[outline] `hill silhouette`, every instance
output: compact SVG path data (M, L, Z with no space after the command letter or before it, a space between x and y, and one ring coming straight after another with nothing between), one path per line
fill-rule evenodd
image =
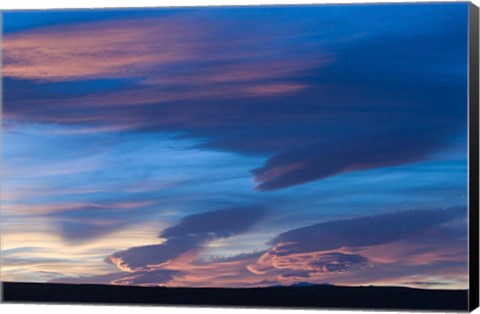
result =
M468 300L467 290L438 290L418 289L403 287L352 287L324 285L293 286L257 288L176 288L100 285L78 285L66 284L3 282L3 302L39 303L67 303L168 305L228 306L323 308L409 309L430 310L467 310Z

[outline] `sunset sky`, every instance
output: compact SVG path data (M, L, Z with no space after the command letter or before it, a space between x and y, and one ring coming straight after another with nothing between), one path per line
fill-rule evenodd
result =
M286 285L302 282L344 285L397 285L436 289L468 287L467 250L467 59L468 3L446 4L336 5L276 7L237 7L3 12L3 86L1 220L2 281L93 283L133 285L244 287Z

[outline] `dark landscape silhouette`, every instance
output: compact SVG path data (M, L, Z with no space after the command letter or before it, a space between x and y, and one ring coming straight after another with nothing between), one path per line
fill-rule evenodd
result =
M170 305L231 306L322 308L362 308L395 309L450 310L454 311L467 310L468 298L468 290L437 290L419 289L404 287L387 287L365 286L354 287L336 286L326 284L306 286L282 286L259 288L176 288L100 285L83 284L79 285L66 284L3 282L3 302L57 303L116 304Z

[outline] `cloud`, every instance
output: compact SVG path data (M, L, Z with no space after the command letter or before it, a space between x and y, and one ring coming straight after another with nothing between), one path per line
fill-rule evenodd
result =
M48 216L50 220L58 226L62 239L72 244L85 242L108 234L114 231L117 231L126 226L140 221L141 217L156 203L152 201L146 201L126 200L124 201L113 201L93 202L89 203L81 202L69 204L56 204L53 206L46 205L36 206L24 206L23 208L31 211L30 214L36 214L39 212L30 210L38 208L40 209L45 208L47 211L44 215Z
M171 287L252 287L291 284L298 282L325 283L353 285L363 284L397 285L402 283L420 287L433 287L442 285L450 287L460 287L466 270L466 245L454 225L465 216L464 211L459 209L406 211L359 218L324 222L284 232L271 240L271 248L265 251L245 253L223 258L197 259L204 244L217 238L228 237L247 231L254 225L254 220L260 219L264 212L255 208L229 208L210 212L188 216L176 225L166 229L159 235L165 239L163 243L155 245L136 247L110 255L107 260L123 271L105 275L71 278L57 278L53 282L86 283L107 283L123 285L163 285ZM227 217L235 218L236 222L229 224L230 219L222 220ZM223 220L228 226L219 226ZM242 220L242 212L248 217Z
M275 50L267 49L281 45L284 39L295 37L298 26L291 24L283 28L284 38L278 38L278 30L259 27L249 36L238 36L239 30L235 29L235 23L225 23L221 17L191 11L168 16L88 22L57 26L50 26L6 35L4 39L4 76L11 78L52 82L110 78L137 78L147 86L177 87L182 86L199 86L212 92L219 88L211 89L211 85L229 87L233 83L239 84L252 94L272 94L289 92L301 89L301 85L288 83L255 85L241 83L256 82L268 82L272 79L286 78L306 68L315 60L287 60L287 54L294 52L304 54L305 50L313 45L285 47ZM325 64L325 59L318 56L315 64ZM163 90L169 100L173 94ZM182 97L182 93L177 93L173 98ZM156 102L161 99L158 93ZM175 71L176 66L183 69Z
M174 279L174 276L180 274L180 271L166 270L156 270L158 271L137 272L129 276L126 276L119 279L114 279L111 284L124 285L139 285L152 286L161 285L169 282Z
M290 187L353 171L411 163L424 160L447 145L465 129L466 106L451 106L466 101L466 49L466 29L463 24L464 6L452 7L451 14L426 6L421 8L423 20L405 10L392 15L384 8L381 14L360 10L367 18L353 21L349 9L336 8L337 15L329 15L329 8L318 8L308 13L300 8L295 14L264 9L247 14L241 10L207 12L193 11L158 17L103 21L40 28L6 35L4 39L5 111L7 117L18 121L81 126L88 128L138 132L181 132L186 137L205 140L204 147L264 157L265 162L252 170L259 191L271 191ZM222 15L227 13L232 17L227 20ZM295 16L303 16L300 24ZM343 23L346 17L353 23Z
M150 67L190 58L194 48L185 39L185 32L190 33L194 36L198 36L200 29L194 29L179 19L165 19L159 20L143 19L127 21L106 21L60 26L51 26L23 33L5 36L4 40L5 76L38 80L57 81L97 77L139 76ZM165 45L169 45L169 49L164 49Z
M429 286L427 287L434 286L441 286L448 285L445 283L434 282L418 281L415 281L411 282L405 282L406 285L412 286Z
M260 207L248 208L250 207L235 207L191 215L182 219L180 223L161 232L159 236L162 238L176 238L188 236L206 238L210 236L214 239L224 238L247 231L253 225L264 215L265 210Z
M162 286L173 279L175 274L179 274L179 272L170 270L156 270L158 271L142 272L138 272L134 274L131 274L123 272L112 273L104 275L87 276L77 277L64 277L51 280L50 282L55 283L84 284L103 284L126 285L131 285Z
M339 144L327 141L293 151L278 155L268 160L264 166L253 171L256 181L260 183L257 188L264 191L279 189L315 180L323 179L341 173L415 162L421 160L445 144L443 140L447 135L440 131L432 137L432 133L418 133L415 137L413 129L388 131L374 139L364 136L353 135L349 138L339 139Z
M274 247L265 253L258 259L256 263L248 265L247 269L255 274L264 275L277 275L278 280L292 280L304 277L309 277L314 278L319 276L340 274L346 272L354 272L360 269L370 267L369 259L363 256L356 254L344 249L325 251L317 251L307 252L299 254L297 253L277 255L278 247Z
M213 256L207 261L213 263L218 263L233 262L242 261L254 258L257 258L261 256L266 252L264 251L255 251L253 252L236 254L236 255L229 256L223 257L225 256Z
M74 277L65 277L55 278L49 282L55 283L59 283L80 284L107 284L105 283L111 284L114 280L119 280L127 275L129 275L124 272L118 272L114 273L111 273L103 275L86 276Z
M191 215L183 218L179 224L166 229L160 233L159 237L165 239L164 243L155 245L135 247L122 251L116 252L107 257L107 261L112 263L122 270L130 272L136 272L144 270L152 270L164 267L182 255L200 248L202 244L218 239L230 237L247 231L261 219L265 213L265 209L257 207L234 207L203 213Z
M429 229L438 227L457 218L465 215L464 207L446 210L421 210L389 213L374 216L326 222L316 224L282 233L273 240L272 244L277 247L275 255L280 256L295 253L300 253L338 249L345 247L358 247L378 245L415 237L428 231Z
M280 275L280 280L284 279L288 280L292 279L293 280L303 280L310 277L310 272L308 271L299 271L297 272L293 272L287 273Z
M9 232L13 234L10 242L13 247L19 243L35 243L39 246L45 245L51 249L39 249L40 253L30 252L29 254L39 256L56 252L65 259L65 263L70 262L75 263L76 254L100 245L104 249L114 247L124 247L116 241L127 241L127 245L131 245L130 239L115 239L115 235L108 237L113 234L120 234L124 231L132 230L131 226L138 224L145 226L145 217L151 215L151 209L159 206L153 201L141 200L136 196L111 199L103 198L104 194L97 198L76 197L70 193L66 180L60 180L65 188L54 189L53 193L58 192L60 196L44 197L49 192L48 183L39 185L39 181L26 180L30 182L35 182L36 186L41 186L42 190L36 195L28 198L28 187L22 184L23 180L18 184L11 184L12 187L19 186L23 188L16 188L21 195L12 201L3 203L4 214L12 222L9 226L15 228L4 232L4 236ZM29 234L33 239L24 240L24 234ZM91 180L87 183L91 187Z
M207 262L196 262L197 252L202 249L202 245L212 240L230 237L247 231L255 225L266 213L265 208L255 207L233 207L197 214L184 217L178 224L164 230L158 235L164 240L161 244L133 247L123 251L116 252L108 256L105 261L115 266L122 271L103 275L56 278L51 282L74 283L97 283L123 285L143 285L147 286L166 285L171 285L184 280L210 282L206 278L212 278L212 269L219 271L217 280L222 280L222 270L228 273L232 272L250 274L246 268L241 266L246 261L253 262L262 252L256 252L224 259L218 259Z
M458 233L450 226L465 216L464 208L441 210L421 210L390 213L352 219L324 222L282 233L272 240L272 247L261 256L257 262L248 266L249 270L257 274L277 274L280 280L291 280L306 277L315 279L347 272L352 273L360 272L371 268L376 269L379 264L390 264L403 267L402 272L422 265L446 262L455 262L462 259L465 248L461 245L462 240L458 238ZM378 277L386 276L380 266ZM431 272L437 268L432 266Z
M19 231L29 225L42 230L47 226L27 217L38 209L48 223L57 224L67 245L77 240L92 240L140 221L132 230L146 235L144 220L170 221L181 212L201 212L213 203L234 205L247 199L278 204L278 215L248 246L234 236L248 232L263 211L250 209L192 215L160 233L161 240L134 240L127 234L128 245L112 234L109 250L102 246L89 261L96 261L119 249L107 259L126 273L115 279L141 283L167 280L159 270L181 270L168 285L247 285L264 280L287 280L304 275L313 281L353 283L387 279L387 271L406 275L449 270L458 275L464 256L465 230L452 228L443 211L429 215L421 211L322 223L280 234L260 257L248 251L265 248L264 235L304 225L322 202L325 217L333 217L341 206L343 213L380 210L379 199L389 210L439 202L432 191L444 190L455 196L448 204L463 202L463 167L448 170L454 181L445 179L445 163L433 170L427 166L405 167L386 176L384 171L349 176L279 194L273 192L351 172L433 160L453 142L461 144L454 168L463 163L466 106L451 105L466 103L466 8L465 4L445 6L381 7L377 12L365 7L345 7L182 10L168 14L140 13L133 19L125 17L78 24L73 21L4 34L4 119L10 133L22 129L16 126L33 126L33 132L24 135L23 141L11 137L12 150L28 145L29 149L12 155L19 181L9 185L18 204L8 203L28 214L12 222ZM99 147L113 158L99 158L103 163L62 164L80 152L89 158L97 156ZM157 200L159 204L117 209L108 199ZM238 256L207 262L200 260L208 252L207 244L216 245L220 254L246 251ZM41 123L41 128L59 132L53 144L45 146L35 127ZM430 174L414 183L401 176L414 173L420 169ZM30 195L28 189L42 185L56 192L46 197L40 188ZM401 193L391 194L395 187L381 188L382 183L399 182ZM350 196L336 200L334 189L340 186ZM433 282L444 278L408 278L408 282ZM232 248L210 241L230 237ZM30 167L24 156L35 156L35 167ZM29 195L35 197L35 207L25 201ZM38 19L48 24L49 18L39 12ZM369 180L368 187L356 187L361 180ZM165 142L164 134L173 134L174 140ZM164 141L170 150L156 149ZM32 173L41 177L27 180ZM116 150L113 143L124 143Z
M259 264L271 263L274 268L288 271L279 275L280 280L298 280L301 278L309 278L324 274L337 274L349 271L354 271L362 267L369 267L368 259L360 255L338 252L312 252L314 253L288 255L288 257L282 258L266 254L259 259ZM250 269L255 269L252 265Z

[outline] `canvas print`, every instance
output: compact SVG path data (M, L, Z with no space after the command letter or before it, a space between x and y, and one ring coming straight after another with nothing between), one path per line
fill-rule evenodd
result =
M4 301L322 307L465 310L468 306L469 276L469 94L469 2L447 3L264 6L2 11L2 67L1 276Z

